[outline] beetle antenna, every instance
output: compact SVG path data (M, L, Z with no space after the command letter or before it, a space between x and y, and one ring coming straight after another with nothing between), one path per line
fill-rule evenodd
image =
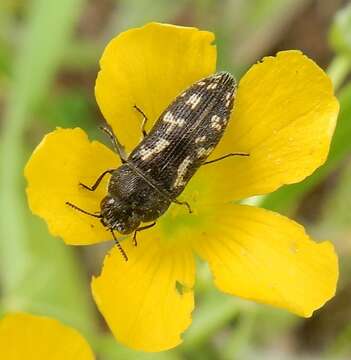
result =
M126 261L128 261L128 257L124 250L123 249L121 245L117 239L112 229L110 229L111 232L116 245L118 248L120 252L125 260Z
M85 214L93 217L100 218L102 217L101 214L94 214L84 210L71 203L66 201L65 204L78 211Z

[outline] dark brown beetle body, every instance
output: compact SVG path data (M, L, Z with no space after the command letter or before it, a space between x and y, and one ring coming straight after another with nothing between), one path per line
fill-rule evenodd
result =
M110 129L104 128L105 132L111 137L116 150L122 161L120 168L107 170L101 174L92 187L80 183L87 190L94 191L106 174L111 174L107 194L102 201L100 214L96 215L88 212L71 203L66 202L69 206L88 215L99 218L104 226L110 230L115 241L125 259L129 259L114 235L114 230L124 234L135 233L133 238L136 246L136 233L154 225L155 223L139 227L141 223L154 221L166 211L172 202L187 206L190 213L190 205L186 202L179 202L177 198L200 166L220 160L233 155L249 156L245 153L231 153L211 161L206 161L222 137L227 125L234 102L236 86L234 78L228 72L221 72L200 80L181 93L167 108L161 115L150 132L146 134L144 128L146 117L140 109L134 106L144 117L142 131L145 137L129 156L125 155L123 147Z
M137 230L141 222L149 222L155 220L164 213L172 202L177 202L176 198L180 195L188 182L198 169L206 160L222 137L228 122L233 105L236 86L234 78L228 73L222 72L208 77L197 82L180 94L161 115L150 132L132 152L120 167L112 172L108 188L108 194L101 203L101 220L104 225L123 234L127 234Z

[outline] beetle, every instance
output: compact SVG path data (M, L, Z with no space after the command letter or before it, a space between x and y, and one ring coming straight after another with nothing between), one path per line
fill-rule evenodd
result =
M142 129L143 139L128 156L111 128L105 127L103 129L111 139L115 149L121 160L121 166L116 169L109 169L102 173L91 187L80 183L85 190L94 191L107 174L111 175L108 185L107 195L101 201L99 214L93 214L86 211L69 202L65 203L77 210L100 219L102 224L109 229L124 258L129 259L114 234L115 230L122 234L129 234L134 232L133 241L136 246L136 233L156 225L154 221L164 214L172 202L187 207L189 212L192 212L190 205L185 201L179 201L177 198L200 166L215 162L231 156L248 156L248 153L231 153L210 161L206 161L224 134L234 104L236 89L236 81L229 72L219 72L198 81L179 94L160 116L149 133L145 132L145 125L148 119L141 109L134 105L134 109L142 115ZM140 226L140 223L151 223L151 224Z

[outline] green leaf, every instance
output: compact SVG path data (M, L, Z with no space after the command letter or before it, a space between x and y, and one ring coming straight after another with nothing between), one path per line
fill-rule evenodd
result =
M23 279L11 293L4 296L3 305L8 310L19 310L37 314L51 316L60 320L67 324L75 327L88 335L92 334L94 330L94 324L92 320L94 313L93 307L90 301L90 289L87 278L83 275L79 268L79 262L72 248L68 248L61 240L51 237L43 221L28 214L27 225L29 243L26 249L27 259L26 273ZM13 266L16 267L16 261Z
M349 154L351 150L351 94L351 83L350 83L340 91L339 97L340 105L340 112L329 155L327 162L313 173L309 178L300 183L283 187L277 191L265 197L261 205L265 208L285 213L289 212L296 207L299 201L303 196L306 193L328 176Z
M94 118L96 105L92 100L91 95L87 93L84 89L78 88L70 88L60 92L58 90L53 98L49 93L42 102L36 116L49 125L50 129L57 127L81 127L88 131L91 129L97 129L96 123ZM97 62L98 57L96 59Z
M83 0L67 0L55 1L37 0L32 3L23 41L18 53L18 57L13 66L13 81L9 93L3 124L3 129L0 144L0 163L1 167L0 186L0 273L2 296L2 307L4 311L13 310L29 311L54 316L79 328L89 330L93 321L92 310L83 290L84 286L83 274L78 269L70 249L49 236L42 223L38 224L38 220L34 220L27 207L24 192L23 168L26 155L23 144L23 136L33 108L37 105L48 91L55 74L66 45L80 12Z

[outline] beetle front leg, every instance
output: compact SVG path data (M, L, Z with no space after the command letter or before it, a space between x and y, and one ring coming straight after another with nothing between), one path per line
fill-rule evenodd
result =
M82 183L79 183L82 187L90 191L95 191L98 186L104 177L104 176L108 174L112 174L114 170L115 169L109 169L104 172L99 176L94 184L90 187Z
M133 238L133 242L134 246L137 246L137 237L136 239L137 232L138 232L148 229L152 227L156 224L156 222L152 222L154 223L141 227L137 228L134 232Z

